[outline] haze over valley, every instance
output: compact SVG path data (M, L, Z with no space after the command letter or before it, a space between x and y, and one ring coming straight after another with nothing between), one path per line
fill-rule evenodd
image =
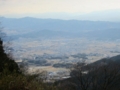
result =
M7 35L6 40L7 41L12 40L11 50L13 53L14 58L16 58L17 62L22 61L27 63L32 67L36 68L40 68L44 69L48 71L57 71L69 69L72 65L78 62L80 62L84 60L88 63L90 63L99 60L103 58L107 58L118 55L120 54L120 34L119 36L120 30L120 22L92 21L71 20L47 19L43 19L27 17L18 19L14 18L7 18L1 17L0 19L2 22L2 26L5 27L4 30Z

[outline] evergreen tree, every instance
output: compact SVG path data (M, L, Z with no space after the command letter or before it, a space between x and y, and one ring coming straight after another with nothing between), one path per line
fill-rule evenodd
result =
M4 50L3 43L2 39L0 37L0 72L3 72L4 69L6 69L10 71L10 72L17 71L15 72L20 72L19 68L16 62L7 56L7 55Z

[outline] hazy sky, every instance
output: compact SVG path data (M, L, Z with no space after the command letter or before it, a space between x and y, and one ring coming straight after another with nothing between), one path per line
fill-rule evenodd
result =
M0 15L4 15L17 14L26 14L30 13L35 14L40 13L57 12L65 12L69 13L82 12L88 13L89 12L105 10L116 9L120 9L120 0L0 0Z

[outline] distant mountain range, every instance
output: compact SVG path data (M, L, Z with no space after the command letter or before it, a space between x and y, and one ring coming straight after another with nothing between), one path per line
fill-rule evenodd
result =
M73 37L81 37L102 38L102 39L107 38L114 39L112 38L119 39L120 39L120 34L119 36L120 30L120 22L115 22L97 21L90 21L72 20L68 20L50 19L42 19L29 17L19 18L10 18L0 17L0 21L1 21L3 27L5 27L5 29L10 31L14 30L19 33L15 35L12 36L23 37L32 37L30 38L36 37L40 37L38 36L45 37L43 36L52 37L58 36L62 37L64 36ZM26 33L23 33L24 32Z
M111 10L99 11L96 11L88 13L82 13L76 12L78 13L72 13L60 12L56 12L44 13L40 14L42 13L38 13L32 14L33 13L23 14L7 15L7 17L29 17L27 16L31 17L35 17L45 19L52 18L50 19L55 19L70 20L83 20L98 21L107 21L116 22L120 22L120 9L115 9Z
M85 14L82 14L74 17L74 19L81 20L86 20L99 21L109 21L114 22L112 21L116 22L120 22L120 9L116 9L118 10L111 10L101 11L93 12Z

